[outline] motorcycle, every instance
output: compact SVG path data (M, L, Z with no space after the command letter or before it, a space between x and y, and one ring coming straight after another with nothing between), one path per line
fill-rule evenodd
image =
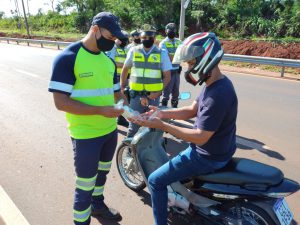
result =
M168 208L169 212L175 214L192 218L196 216L209 224L230 225L254 224L265 225L287 225L291 223L294 217L284 198L298 191L300 186L297 182L284 177L283 173L277 168L259 162L244 158L233 158L225 167L210 174L190 178L190 179L173 183L168 188ZM118 171L123 181L127 187L136 192L143 190L148 185L147 180L150 174L169 160L166 150L167 145L163 136L164 132L158 129L153 129L141 127L133 138L124 139L121 145L117 148L116 159ZM171 120L168 122L178 125L178 122ZM186 224L192 224L191 221Z

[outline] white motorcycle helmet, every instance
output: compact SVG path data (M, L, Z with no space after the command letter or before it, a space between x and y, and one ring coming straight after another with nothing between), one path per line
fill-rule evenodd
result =
M199 83L200 85L207 80L210 76L210 71L219 63L223 56L224 52L219 41L214 33L205 32L203 33L197 33L188 37L184 41L177 49L174 56L172 63L175 64L180 64L185 72L185 78L187 82L195 86ZM192 68L187 69L187 63L195 58L196 62Z

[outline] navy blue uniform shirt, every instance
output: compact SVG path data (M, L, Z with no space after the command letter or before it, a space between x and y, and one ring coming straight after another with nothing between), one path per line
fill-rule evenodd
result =
M201 146L191 144L191 147L205 157L217 161L225 161L230 159L236 150L236 125L238 101L234 88L230 80L226 76L223 78L213 83L207 87L205 86L196 100L198 103L198 110L196 120L193 128L202 130L215 132L208 142Z

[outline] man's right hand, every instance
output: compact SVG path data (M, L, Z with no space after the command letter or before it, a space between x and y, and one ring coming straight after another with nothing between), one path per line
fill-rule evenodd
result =
M113 106L105 106L101 107L101 112L100 114L106 117L111 118L115 118L123 114L124 113L124 109L118 109Z

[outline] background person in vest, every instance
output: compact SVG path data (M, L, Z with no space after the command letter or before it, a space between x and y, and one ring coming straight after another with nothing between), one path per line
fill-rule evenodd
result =
M126 37L120 40L118 39L115 40L115 44L112 50L108 52L107 53L108 56L115 61L117 68L117 74L119 81L120 79L121 71L124 64L125 58L126 60L127 49L126 47L128 43L128 34L126 31L122 31L122 33ZM129 124L127 120L121 115L122 116L119 116L117 120L117 124L127 127L128 127Z
M180 72L179 68L180 68L178 64L172 64L171 76L171 80L168 85L164 88L163 93L162 103L163 107L168 105L168 101L170 97L170 93L172 96L171 101L171 105L173 108L177 108L178 102L179 93L180 79ZM166 25L165 30L167 37L163 40L160 42L159 47L167 51L172 62L174 55L177 48L181 43L180 39L175 38L176 30L176 26L174 23L170 23Z
M144 25L141 35L141 40L142 44L131 48L127 55L122 71L121 78L121 90L124 90L129 69L131 68L131 73L129 81L130 93L130 107L138 112L143 113L147 111L149 104L157 106L159 105L159 101L163 88L170 82L170 72L172 65L166 51L160 49L154 45L156 30L149 25ZM132 137L137 131L139 127L138 125L130 122L127 136Z
M115 43L116 38L120 39L124 37L118 24L118 18L109 12L101 12L94 17L88 34L80 41L70 45L54 59L51 81L49 85L49 91L53 93L54 102L57 109L66 112L66 116L69 131L72 141L74 153L74 161L76 176L76 184L73 215L75 225L86 225L90 224L90 215L97 216L108 219L121 220L121 215L116 210L107 207L104 201L103 193L107 175L110 169L117 142L117 129L116 118L123 113L123 110L114 108L115 102L124 97L120 90L120 85L116 73L116 68L115 63L103 53L112 49ZM63 223L71 224L68 221Z
M141 32L137 30L133 30L130 34L131 38L131 42L127 47L127 51L131 50L129 49L131 48L140 44L141 44L140 33Z

